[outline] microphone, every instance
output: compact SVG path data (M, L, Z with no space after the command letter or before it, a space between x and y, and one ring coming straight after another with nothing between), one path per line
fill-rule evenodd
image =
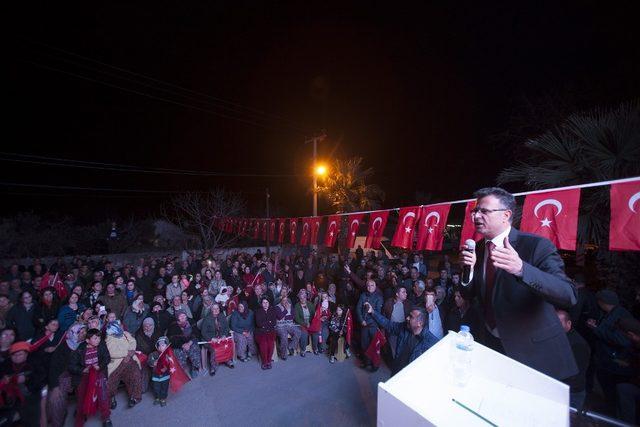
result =
M470 279L471 271L471 266L465 265L464 265L463 269L462 282L463 284L468 283L469 283ZM472 253L475 251L476 242L475 241L471 239L466 239L465 244L467 248L466 250Z

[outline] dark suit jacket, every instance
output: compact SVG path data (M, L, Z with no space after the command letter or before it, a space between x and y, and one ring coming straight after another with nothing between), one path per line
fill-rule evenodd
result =
M508 239L523 261L523 275L519 278L500 269L496 271L492 299L497 328L505 351L508 356L530 367L559 380L575 375L578 369L567 338L556 314L554 306L568 308L576 303L576 292L572 283L565 275L563 262L554 245L547 239L512 228ZM483 304L489 296L485 295L486 286L483 279L485 242L481 241L477 247L477 259L472 280L467 287Z

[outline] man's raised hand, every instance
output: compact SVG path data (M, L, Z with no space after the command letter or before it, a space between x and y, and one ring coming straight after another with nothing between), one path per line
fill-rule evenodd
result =
M518 254L511 245L507 237L505 237L504 243L504 247L500 248L496 247L493 249L491 258L494 266L497 268L501 268L509 273L520 276L522 274L523 266L523 262Z

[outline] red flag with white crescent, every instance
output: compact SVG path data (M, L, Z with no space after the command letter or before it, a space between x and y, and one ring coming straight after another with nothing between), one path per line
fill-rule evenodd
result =
M438 251L442 250L445 229L451 204L439 204L435 205L422 206L421 210L418 231L418 238L416 250L423 250Z
M349 215L347 220L348 230L347 236L346 247L350 249L354 247L356 238L361 224L364 218L364 214L357 213Z
M265 241L267 240L267 234L268 220L264 219L259 222L261 222L262 236L262 240Z
M370 343L369 347L366 349L365 354L372 362L373 366L378 367L381 361L381 348L385 345L387 341L385 336L380 329L378 329Z
M301 232L299 245L308 245L309 243L311 231L310 230L310 218L301 218L300 220L302 224L302 230Z
M282 245L284 242L286 231L286 218L279 218L278 223L278 244Z
M254 219L254 225L253 223L254 229L254 233L253 237L255 240L259 239L260 227L260 221L259 221L256 219Z
M332 247L334 246L338 236L340 227L341 217L340 215L333 215L328 217L327 226L324 243L326 247Z
M172 347L167 347L163 353L159 357L153 372L159 376L170 375L170 387L171 391L175 392L179 391L184 384L190 380L174 354Z
M369 224L368 233L365 243L365 247L368 248L379 249L381 245L380 244L387 221L389 213L388 209L383 211L377 211L370 214L369 220Z
M610 250L640 250L640 180L636 181L611 185L610 196L610 207L611 211L610 228Z
M527 195L524 203L520 227L522 231L536 234L549 239L560 249L567 250L576 250L578 214L580 195L580 189L571 189L551 192L547 192Z
M391 242L392 246L408 249L412 248L412 243L415 230L415 226L417 222L419 213L419 207L415 206L411 207L400 208L397 227Z
M273 242L276 241L277 236L276 232L277 228L277 219L272 219L270 220L269 221L269 242Z
M462 227L460 241L460 248L464 245L467 240L471 239L477 242L482 239L482 235L476 231L475 225L473 219L471 215L471 211L476 207L477 201L473 200L468 202L465 208L465 214Z
M313 217L309 219L310 227L310 244L313 245L317 245L318 243L319 231L322 219L322 217Z
M218 338L220 339L213 338L209 343L211 347L214 351L215 363L224 363L229 361L233 359L234 355L234 340L230 337Z
M297 228L298 223L298 219L296 218L290 218L289 233L290 231L290 244L296 244Z

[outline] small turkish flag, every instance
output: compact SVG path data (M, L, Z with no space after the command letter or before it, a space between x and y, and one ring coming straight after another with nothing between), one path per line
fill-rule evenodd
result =
M356 238L359 230L360 225L364 218L364 214L352 214L348 216L348 230L346 246L350 249L354 247Z
M299 245L303 246L309 244L310 232L310 218L301 218L302 226L302 232L301 232Z
M309 327L307 328L309 332L314 333L319 332L321 328L321 303L319 302L316 306L316 310L314 315L311 321L310 322Z
M567 250L576 250L578 214L580 195L580 189L573 189L527 195L525 199L522 216L521 225L522 231L536 234L549 239L560 249Z
M298 221L296 218L291 218L290 221L290 243L292 244L296 244L297 227Z
M387 341L385 336L380 329L378 329L365 353L365 354L372 362L373 366L378 367L381 361L381 348L385 345Z
M460 243L461 249L467 240L471 239L477 242L482 239L482 235L476 232L475 225L471 216L471 212L476 206L477 201L473 200L468 202L465 208L465 215L461 232Z
M313 218L309 218L310 230L310 244L313 245L317 245L318 243L319 231L322 219L322 217L311 217Z
M423 250L438 251L442 250L445 229L451 204L437 204L439 205L424 206L421 208L418 232L418 238L416 250Z
M279 229L278 236L278 244L282 245L284 242L284 240L286 232L286 219L281 217L278 221L278 231Z
M325 247L333 247L338 237L341 219L341 216L338 215L328 216L328 223L325 238Z
M383 211L377 211L370 214L368 234L365 243L365 247L368 248L379 249L381 245L380 243L383 236L384 229L386 225L389 213L388 209Z
M412 247L413 236L415 231L415 224L417 223L419 212L419 207L415 206L413 207L400 208L399 213L399 217L397 227L391 242L392 246L408 249Z
M610 196L611 215L610 224L610 250L640 250L640 180L636 181L611 185Z
M184 384L190 380L174 354L172 347L168 347L159 357L153 372L159 376L170 375L170 388L173 392L177 392Z
M223 363L233 359L234 353L234 340L230 337L224 337L226 338L215 339L215 338L210 341L210 347L214 350L216 363Z

